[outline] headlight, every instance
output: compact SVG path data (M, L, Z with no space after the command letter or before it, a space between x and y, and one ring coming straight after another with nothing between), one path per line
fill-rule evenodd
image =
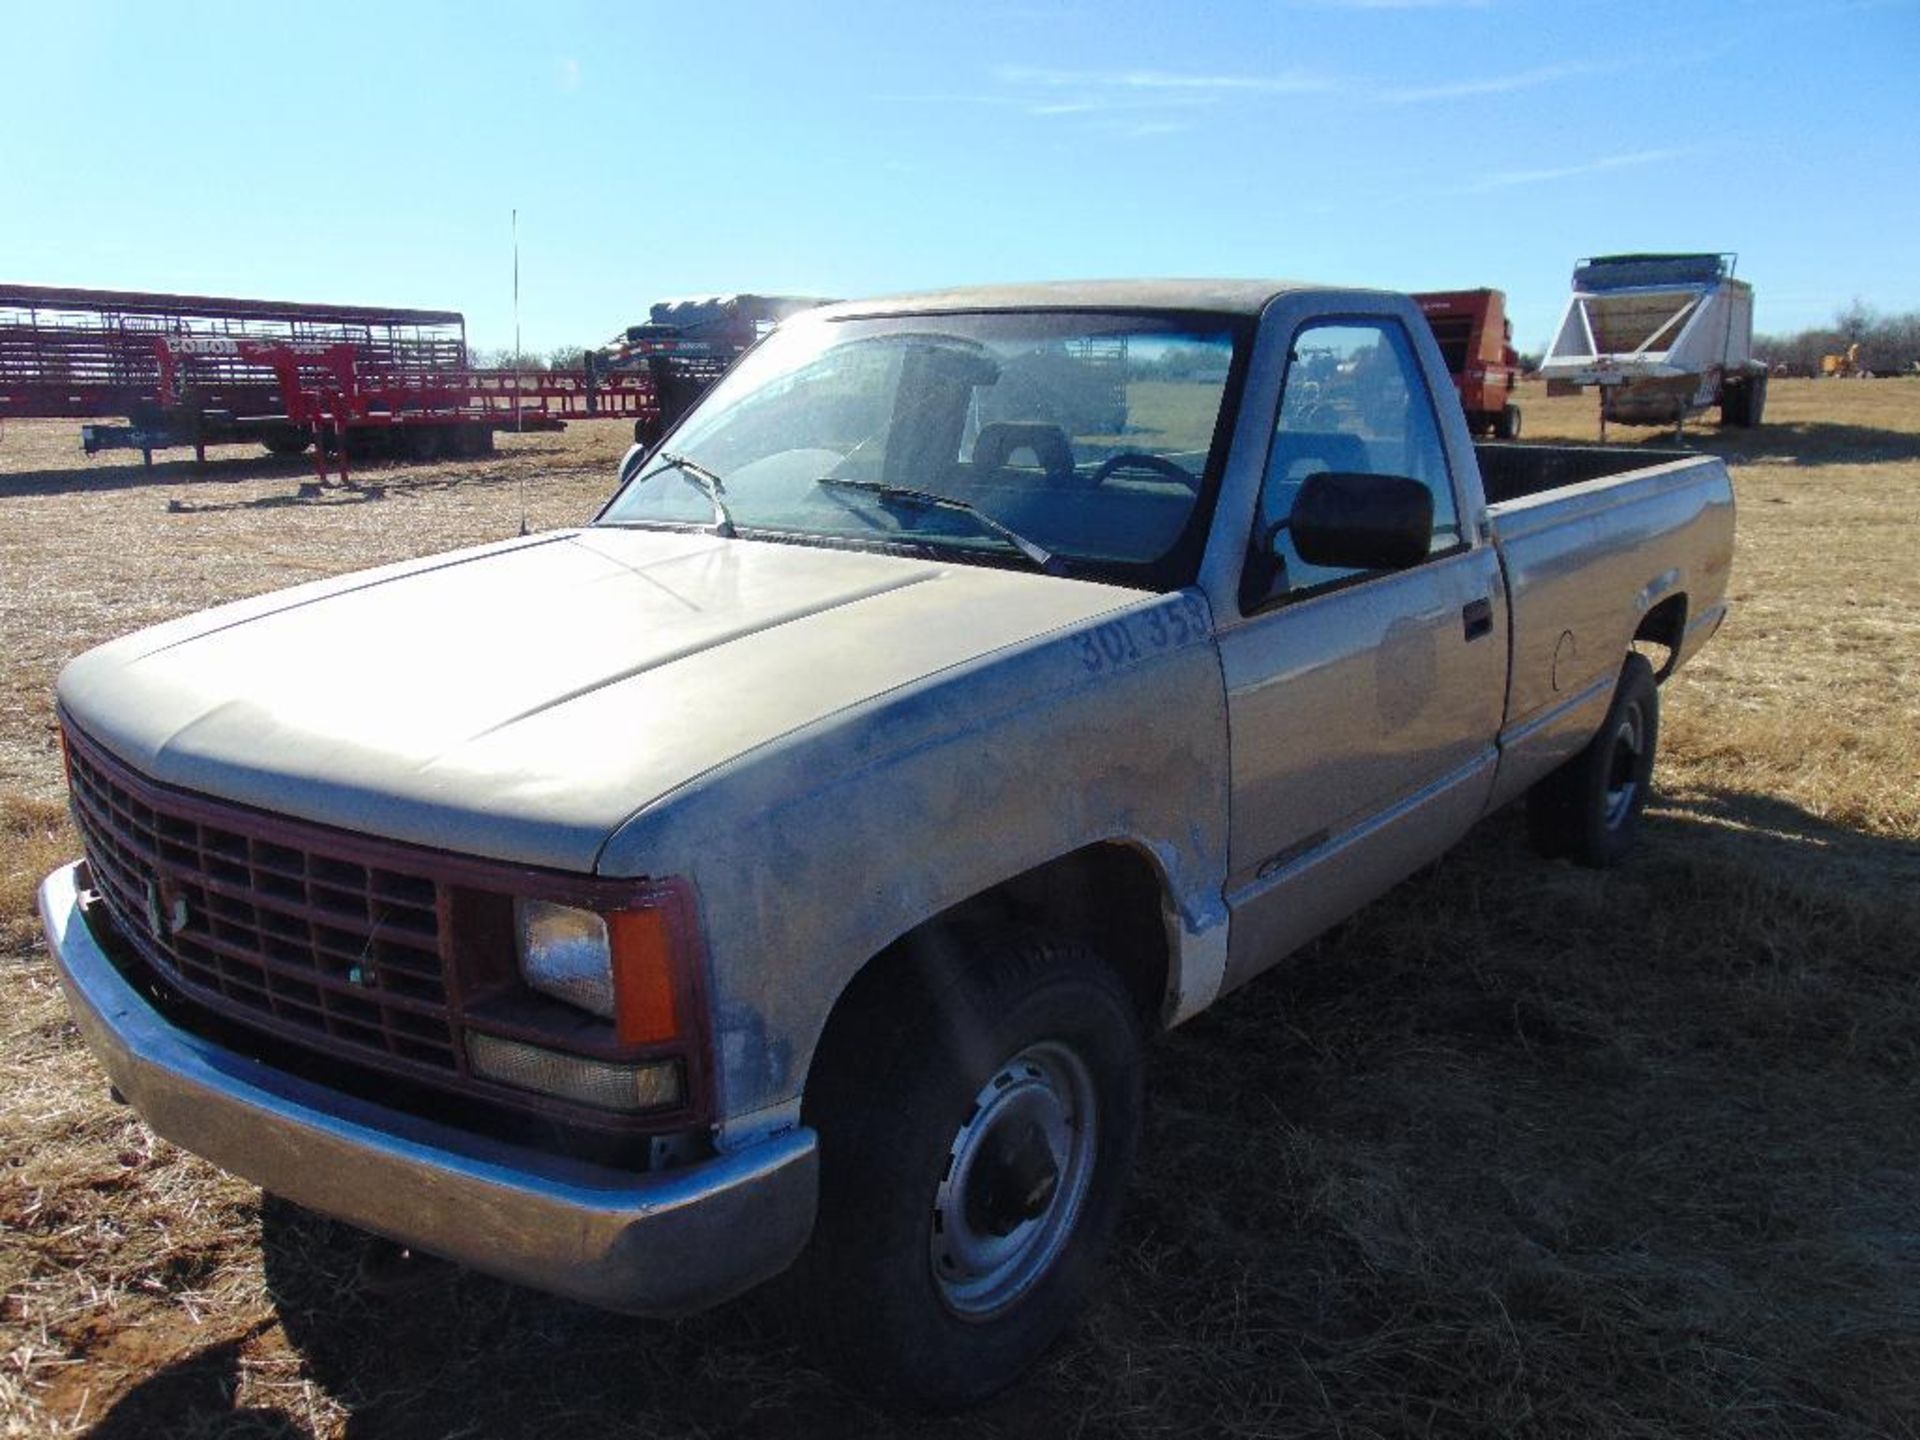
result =
M625 1045L654 1045L678 1038L680 1030L676 985L675 939L666 911L653 907L600 912L538 900L520 899L515 906L520 971L529 988L616 1022L617 1039Z
M596 912L539 900L520 899L515 904L520 971L529 988L611 1020L616 1014L611 943L605 918Z

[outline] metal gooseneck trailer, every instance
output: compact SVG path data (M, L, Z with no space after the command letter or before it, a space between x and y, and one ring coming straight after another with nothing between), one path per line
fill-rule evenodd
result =
M1601 391L1601 422L1640 425L1673 425L1677 435L1686 418L1718 405L1722 424L1749 427L1761 423L1766 391L1766 366L1752 357L1752 286L1733 277L1737 257L1731 254L1618 254L1581 260L1574 270L1572 296L1542 368L1551 394L1565 394L1595 386Z
M85 450L138 449L150 462L154 450L190 445L202 461L209 445L253 443L287 456L312 448L320 479L327 481L329 456L339 461L384 457L421 460L488 453L498 429L559 429L567 420L606 416L645 418L657 408L645 373L591 377L584 372L492 372L472 369L460 312L0 284L0 421L10 418L126 419L129 423L83 425Z

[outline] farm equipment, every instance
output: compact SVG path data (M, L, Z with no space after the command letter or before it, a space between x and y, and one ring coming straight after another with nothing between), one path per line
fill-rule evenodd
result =
M1751 356L1753 287L1733 275L1736 257L1727 253L1609 255L1580 261L1573 272L1573 295L1541 369L1552 395L1599 387L1602 439L1608 421L1636 425L1673 425L1677 437L1687 417L1718 405L1722 424L1749 428L1762 422L1768 368Z
M819 298L736 294L663 301L650 306L648 321L624 328L599 350L586 355L586 376L599 386L636 373L647 376L656 403L651 411L635 420L635 442L649 446L690 407L742 353L788 316L829 302Z
M1481 289L1417 294L1413 296L1438 343L1473 434L1512 441L1520 434L1521 414L1512 397L1519 377L1518 355L1511 343L1511 322L1504 314L1505 296L1499 289Z
M1861 344L1854 341L1843 353L1823 354L1820 361L1820 373L1823 378L1860 378L1869 374L1860 360Z
M81 439L88 453L120 448L140 449L150 465L153 450L189 445L203 461L208 444L257 443L278 454L297 454L312 446L323 481L328 462L384 456L419 459L488 452L499 428L559 429L570 419L601 415L644 417L656 408L646 376L594 378L583 372L515 375L469 369L463 317L457 312L0 285L0 417L124 419L128 424L84 424Z

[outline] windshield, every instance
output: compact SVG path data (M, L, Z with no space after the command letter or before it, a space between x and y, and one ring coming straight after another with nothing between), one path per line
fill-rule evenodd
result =
M1245 326L1226 316L1008 312L803 322L779 330L741 362L637 470L597 523L711 525L715 506L683 473L688 462L717 479L738 535L901 547L1025 568L1036 546L1058 571L1161 589L1191 582L1208 522L1229 387ZM927 494L960 502L952 507L924 504Z

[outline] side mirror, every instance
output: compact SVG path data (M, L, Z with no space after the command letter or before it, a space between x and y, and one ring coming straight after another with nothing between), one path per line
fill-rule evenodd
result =
M1344 472L1321 472L1303 481L1286 526L1299 559L1312 565L1355 570L1396 570L1419 564L1430 553L1433 524L1433 496L1426 484L1401 476Z

